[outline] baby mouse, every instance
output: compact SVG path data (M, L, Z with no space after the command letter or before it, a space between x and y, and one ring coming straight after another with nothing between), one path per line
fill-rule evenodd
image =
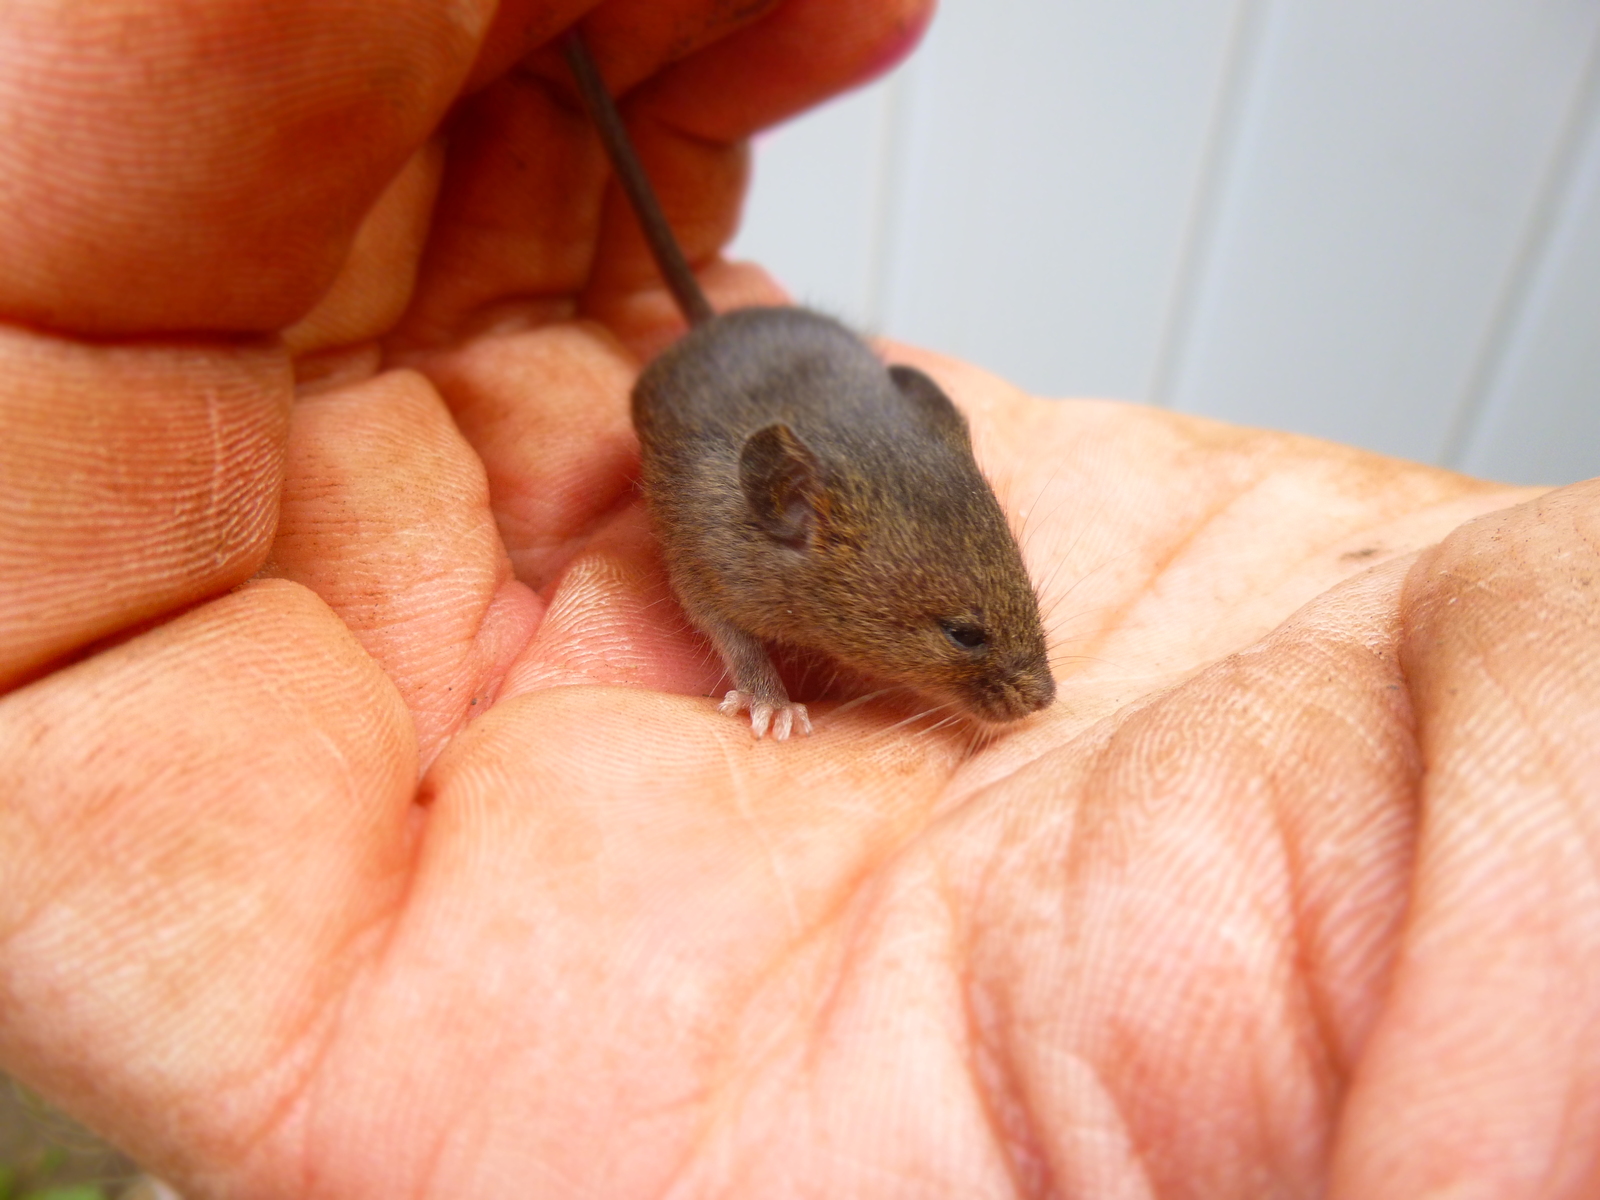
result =
M658 264L691 329L644 370L632 392L632 418L642 446L642 485L674 590L690 619L718 648L734 684L720 708L731 715L748 708L755 737L812 731L805 705L792 703L766 649L772 643L815 651L987 723L1009 722L1050 705L1055 692L1035 595L1003 512L976 464L965 419L932 379L907 365L886 366L860 338L833 319L795 307L745 308L717 316L710 308L663 215L591 57L575 31L564 39L563 51Z

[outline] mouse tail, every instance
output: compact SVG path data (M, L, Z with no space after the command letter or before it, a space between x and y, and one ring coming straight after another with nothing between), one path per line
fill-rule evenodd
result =
M585 105L605 147L615 173L628 198L664 280L691 327L705 324L715 315L687 261L663 213L652 186L636 154L614 102L576 27L562 37L562 51L577 83Z

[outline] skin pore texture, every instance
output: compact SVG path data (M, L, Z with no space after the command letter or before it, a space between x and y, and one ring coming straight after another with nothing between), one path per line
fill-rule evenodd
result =
M719 310L783 297L762 273L717 259L735 224L749 134L880 70L909 49L928 14L916 0L472 5L403 0L6 7L4 310L0 527L0 1066L106 1132L190 1197L726 1196L1591 1197L1600 1181L1600 486L1515 490L1350 449L1109 402L1037 400L966 364L896 346L956 401L1039 586L1059 700L987 746L882 702L813 705L813 738L756 742L707 696L721 670L673 604L639 500L627 395L642 362L681 331L549 43L580 15L680 236Z

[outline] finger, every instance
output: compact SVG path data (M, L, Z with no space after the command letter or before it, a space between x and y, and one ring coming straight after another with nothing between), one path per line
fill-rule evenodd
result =
M620 238L626 270L588 295L602 319L622 318L624 293L657 286L653 268L621 210L602 219L609 169L558 54L547 46L528 65L477 94L450 123L451 148L434 233L424 260L416 302L403 327L403 345L435 345L470 327L538 324L570 313L596 262L596 239ZM905 49L912 35L894 23L915 0L814 0L777 6L753 23L727 33L751 12L695 0L667 4L602 5L584 20L611 85L623 91L670 62L662 86L680 74L692 81L704 60L719 79L716 89L671 82L660 104L647 99L655 84L640 89L640 119L632 121L648 166L667 172L658 183L693 262L705 264L732 232L744 178L742 139L761 126L841 89L882 63L891 43ZM720 66L752 38L748 52L765 58L774 72L740 72ZM771 302L782 294L735 272L729 286ZM598 261L604 273L617 255L602 247ZM637 322L623 322L620 330L631 339Z
M882 0L869 6L847 0L793 0L667 70L624 98L623 109L642 161L691 265L706 266L733 236L746 183L749 136L890 67L913 48L932 13L932 0ZM655 343L665 331L681 328L681 318L660 286L657 270L620 188L608 190L597 255L583 302L584 310L611 325L627 340ZM595 52L603 68L608 64L608 45L597 27Z
M596 0L500 0L489 28L483 38L479 53L463 88L463 94L472 95L513 68L514 64L570 26L595 5Z
M288 362L281 350L254 344L81 345L34 333L0 329L0 376L7 380L0 404L6 434L0 452L0 689L84 646L239 583L261 565L273 531L291 384Z
M0 227L9 231L0 310L21 321L102 335L190 330L264 331L301 317L332 280L365 213L442 115L469 67L494 5L484 1L460 3L281 0L271 4L159 5L119 0L87 7L38 3L6 5L0 35L12 49L0 93L0 118L8 132L0 144Z
M537 325L573 314L573 300L589 270L609 168L559 57L548 51L535 57L538 65L500 78L466 103L451 123L448 169L416 302L393 346L411 347L453 342L465 328ZM600 6L588 18L618 24L635 70L642 74L725 32L731 20L724 6L709 6L705 0L676 0L672 3ZM554 33L545 20L527 26Z
M537 329L486 334L412 360L439 388L460 430L480 458L486 472L495 519L517 577L536 589L545 590L616 510L632 501L639 449L628 415L628 393L636 365L600 327L591 324L561 323Z
M425 242L443 160L439 142L426 143L403 167L367 215L356 234L339 273L313 309L282 334L283 344L295 361L296 379L302 384L337 376L350 377L371 374L381 367L382 355L378 340L389 333L410 304L414 289L416 268Z
M393 344L400 348L453 342L464 329L536 325L573 314L572 298L581 287L590 265L608 167L558 55L548 52L534 57L541 69L523 69L494 80L465 104L450 123L447 173L416 303ZM642 75L678 54L725 29L726 9L700 0L629 6L622 14L624 36ZM516 12L522 30L515 37L498 23L494 35L504 40L486 48L488 58L509 68L505 46L523 40L526 54L539 44L528 40L536 30L551 38L562 28L550 26L548 11L542 19ZM622 6L612 3L590 12L591 22Z
M495 528L483 469L427 381L411 371L396 371L308 396L295 407L289 443L281 520L267 573L301 582L326 601L399 690L415 722L420 758L424 768L448 738L492 703L507 669L537 626L542 606L527 587L515 581Z
M464 102L449 124L447 157L429 238L421 261L413 304L391 343L396 351L449 344L479 330L526 328L569 316L590 262L605 171L599 149L576 113L555 103L542 83L512 74Z
M502 693L507 699L553 686L621 685L702 697L712 695L727 675L715 650L691 625L669 588L656 541L641 505L634 504L608 521L569 565L551 590L548 611L536 634L508 674Z
M1600 1190L1600 859L1600 556L1600 485L1579 484L1464 527L1418 564L1407 586L1405 666L1415 689L1419 735L1427 770L1415 893L1389 1005L1353 1094L1340 1147L1334 1195L1353 1197L1588 1197Z
M559 4L542 3L538 0L502 0L464 90L470 94L511 69L516 62L532 54L582 18L588 27L602 26L623 36L635 61L643 65L638 74L646 74L657 62L682 56L700 45L753 20L782 0L755 0L737 5L707 4L705 0L574 0Z
M411 803L416 761L408 717L394 690L327 607L299 586L276 581L251 586L0 700L0 998L0 1059L11 1072L97 1127L190 1195L274 1194L285 1177L304 1181L315 1164L278 1158L272 1186L250 1185L268 1131L293 1143L321 1048L336 1026L334 1001L376 953L405 888L412 852Z
M534 330L490 334L413 359L441 389L462 432L483 458L496 522L517 576L544 594L550 603L537 631L505 680L502 695L513 696L551 685L620 684L705 696L724 678L720 660L689 624L669 590L654 537L647 525L635 487L639 448L627 415L627 392L635 364L600 327L589 323L561 323Z

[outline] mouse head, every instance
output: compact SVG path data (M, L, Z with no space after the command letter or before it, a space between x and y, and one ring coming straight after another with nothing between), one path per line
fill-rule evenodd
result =
M886 380L913 419L850 432L823 445L809 444L787 423L771 423L747 437L740 456L740 482L751 516L784 562L786 605L796 627L784 637L990 723L1015 720L1050 704L1055 692L1035 595L1003 512L975 463L965 420L932 380L909 367L893 367Z

